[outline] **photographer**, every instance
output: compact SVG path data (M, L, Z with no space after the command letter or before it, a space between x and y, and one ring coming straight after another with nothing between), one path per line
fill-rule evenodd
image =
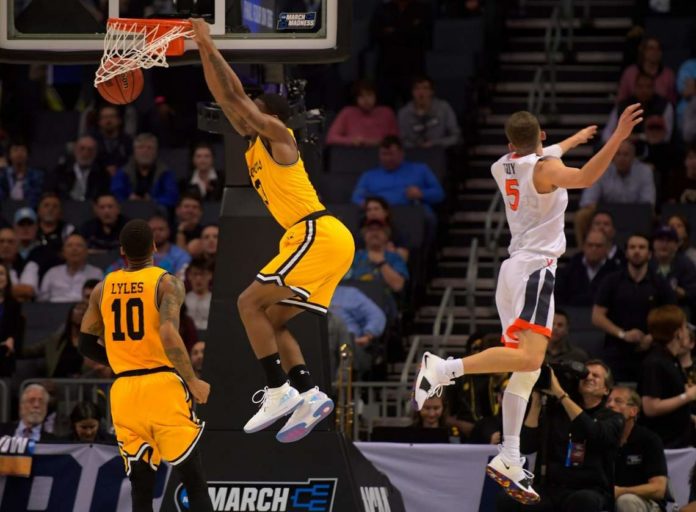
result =
M613 383L610 369L601 360L591 360L586 363L587 375L576 383L568 374L569 382L563 385L575 396L569 396L550 367L547 382L543 382L544 374L540 377L540 384L546 397L536 390L532 394L532 402L521 434L521 452L526 453L537 452L535 473L541 475L540 490L541 500L538 504L524 507L506 495L501 495L497 504L497 511L528 511L600 512L613 508L614 484L614 462L623 427L623 417L605 407L605 400ZM544 407L542 401L549 402Z

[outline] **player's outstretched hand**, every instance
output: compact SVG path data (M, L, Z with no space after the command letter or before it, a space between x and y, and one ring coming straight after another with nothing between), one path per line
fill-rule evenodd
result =
M200 18L190 18L189 21L191 22L194 34L194 40L198 43L202 42L206 40L210 39L210 30L209 25L204 19Z
M622 140L627 139L631 134L634 127L638 124L643 121L642 113L644 112L639 102L634 104L630 105L624 110L619 119L615 130L614 135Z
M593 139L596 134L597 130L597 125L591 125L577 132L575 135L578 145L587 143L589 140Z
M210 393L210 384L200 379L197 378L188 383L188 386L197 403L201 404L205 404L207 400Z

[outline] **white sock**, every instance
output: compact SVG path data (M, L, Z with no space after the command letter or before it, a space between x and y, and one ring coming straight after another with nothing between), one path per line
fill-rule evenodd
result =
M503 443L502 454L508 462L517 462L520 458L520 434L523 423L528 401L520 396L505 391L502 403L503 429Z
M462 376L464 372L462 360L458 358L452 359L445 360L444 365L444 369L445 373L448 377L455 378Z

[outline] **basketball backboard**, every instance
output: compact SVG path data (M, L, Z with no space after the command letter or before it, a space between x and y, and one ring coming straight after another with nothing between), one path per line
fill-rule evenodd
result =
M346 0L43 0L0 0L0 61L14 62L91 63L99 61L103 47L106 19L115 17L138 18L174 15L184 6L195 5L194 9L207 15L215 42L228 59L237 62L305 63L338 61L347 58L349 49L351 2ZM192 61L198 58L195 42L187 40L185 56L170 59L171 63Z

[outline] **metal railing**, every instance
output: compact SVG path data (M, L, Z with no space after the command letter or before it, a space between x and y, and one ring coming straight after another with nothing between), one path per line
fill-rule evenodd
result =
M365 429L369 437L376 422L383 418L403 418L411 416L412 406L412 383L407 383L387 381L377 382L369 382L353 381L352 386L354 399L362 402L355 407L356 416L353 425L353 439L358 441L361 425Z

